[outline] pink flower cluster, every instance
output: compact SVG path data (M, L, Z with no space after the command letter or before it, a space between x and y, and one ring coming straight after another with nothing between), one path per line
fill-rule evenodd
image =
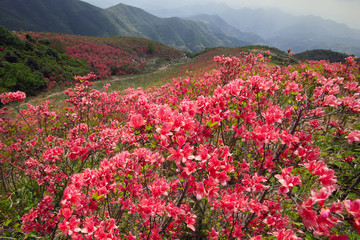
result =
M24 92L18 91L16 92L9 92L0 94L1 103L3 104L7 104L7 103L16 101L23 102L26 97L26 94Z

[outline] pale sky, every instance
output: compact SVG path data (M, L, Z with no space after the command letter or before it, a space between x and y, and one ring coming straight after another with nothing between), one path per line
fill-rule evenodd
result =
M252 7L250 8L268 7L277 8L283 11L297 15L308 15L310 14L320 16L326 19L331 19L340 23L344 23L351 27L360 29L360 0L194 0L183 0L179 1L169 0L81 0L91 4L103 7L107 7L121 3L146 9L146 8L158 6L165 8L174 8L178 6L191 5L206 3L210 4L211 2L224 3L233 8Z
M326 19L330 19L334 20L338 22L347 24L348 26L360 29L360 0L254 0L252 2L254 6L261 7L261 6L274 7L278 8L284 11L298 15L308 15L310 14L320 16ZM246 4L250 1L243 0L239 0L235 1L231 0L228 0L229 4L231 2L234 4Z

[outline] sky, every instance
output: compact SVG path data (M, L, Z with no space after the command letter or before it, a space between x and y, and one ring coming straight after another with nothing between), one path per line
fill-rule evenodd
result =
M119 3L124 3L133 6L139 7L145 10L151 7L174 8L182 5L182 6L206 3L210 4L215 2L218 3L224 3L233 8L240 8L244 7L257 8L266 7L277 8L283 11L297 15L314 15L322 17L325 19L330 19L340 23L344 23L351 27L360 29L360 0L195 0L183 0L179 1L169 0L81 0L103 8L115 5Z

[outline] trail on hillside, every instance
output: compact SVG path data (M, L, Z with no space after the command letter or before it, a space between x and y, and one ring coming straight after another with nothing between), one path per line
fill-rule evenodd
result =
M181 63L172 63L174 64L169 64L162 66L153 72L140 74L130 75L121 75L113 76L109 78L96 81L97 85L98 84L102 82L105 84L107 83L111 83L125 81L138 78L141 76L144 77L152 75L158 73L163 72L167 70L171 67L173 67L180 64ZM49 94L45 93L44 92L44 96L36 96L29 99L24 103L20 104L20 107L24 107L28 104L32 104L36 102L42 102L40 101L50 100L61 95L65 95L64 90L60 90Z
M168 69L169 69L170 66L174 66L178 64L168 64L163 66L162 66L156 70L150 73L147 73L135 75L117 76L113 76L109 79L105 80L101 80L101 81L112 82L122 81L129 80L136 78L140 76L145 76L152 75L156 73L162 72Z

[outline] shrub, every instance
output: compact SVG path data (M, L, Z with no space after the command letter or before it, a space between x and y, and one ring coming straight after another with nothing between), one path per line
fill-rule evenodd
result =
M15 49L9 49L8 51L8 48L5 52L4 59L9 62L12 63L17 63L21 57L22 57L20 52L19 52Z
M3 46L11 46L17 48L23 48L25 43L14 34L12 33L4 27L0 25L0 45Z
M155 53L155 47L152 41L148 41L146 46L147 54L151 54Z
M46 88L46 83L43 77L39 72L33 71L28 67L25 64L19 63L12 64L8 62L5 62L3 67L0 71L1 79L0 85L5 88L11 91L15 91L18 90L26 92L31 95L35 94L36 92Z

